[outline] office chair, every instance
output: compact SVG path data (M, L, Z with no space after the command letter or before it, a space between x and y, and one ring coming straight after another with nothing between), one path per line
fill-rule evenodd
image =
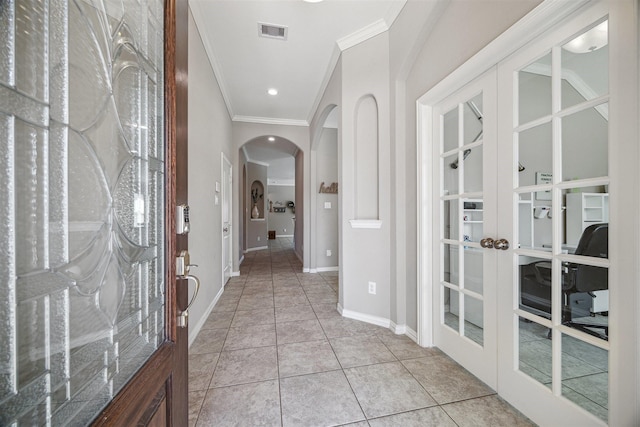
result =
M577 318L583 318L591 316L591 309L595 296L594 291L608 290L608 268L579 264L569 263L564 266L563 277L563 308L562 323L603 339L608 340L608 325L600 325L573 320ZM608 224L592 224L584 230L574 254L579 255L602 258L608 258ZM604 334L593 330L600 329L604 330Z
M608 289L608 269L604 268L566 262L563 266L562 285L562 323L603 339L608 339L608 325L600 325L573 320L592 316L591 309L595 296L594 291ZM520 308L543 317L551 318L551 261L541 260L520 266ZM575 252L576 255L604 258L608 258L608 224L593 224L584 230ZM592 329L604 329L604 334L597 332ZM549 331L549 339L552 331Z

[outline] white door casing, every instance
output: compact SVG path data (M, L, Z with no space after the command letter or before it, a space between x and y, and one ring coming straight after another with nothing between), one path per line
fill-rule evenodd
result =
M230 162L227 158L224 153L221 154L222 172L222 234L222 282L224 286L233 274L232 269L232 192L232 166Z

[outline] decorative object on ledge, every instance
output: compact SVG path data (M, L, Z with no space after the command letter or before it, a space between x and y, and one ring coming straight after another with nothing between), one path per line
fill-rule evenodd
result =
M331 185L327 187L323 181L320 186L319 193L336 194L338 194L338 184L337 182L331 183Z
M251 188L251 197L253 205L251 212L251 219L263 218L262 209L258 206L258 202L262 200L264 195L264 187L260 181L257 180L252 183Z
M286 210L286 208L282 206L277 206L273 208L273 212L278 213L284 213Z
M288 203L287 201L287 207L289 207L292 211L292 213L295 213L295 203L293 201L289 201Z

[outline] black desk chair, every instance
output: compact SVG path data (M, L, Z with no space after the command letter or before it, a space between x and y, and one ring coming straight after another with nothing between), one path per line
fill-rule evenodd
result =
M608 268L591 266L580 264L569 263L564 266L563 279L563 324L567 325L603 339L608 339L608 323L604 325L587 322L582 319L592 316L591 309L595 297L594 291L608 289ZM579 255L602 258L608 258L608 224L593 224L585 229L574 254ZM604 333L599 333L596 329L602 329ZM580 317L580 321L573 320Z

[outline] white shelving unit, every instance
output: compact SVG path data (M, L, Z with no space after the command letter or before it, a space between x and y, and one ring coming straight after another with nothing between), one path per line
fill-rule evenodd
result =
M567 209L566 218L566 242L568 245L577 246L584 230L590 225L600 223L608 223L609 219L609 197L608 193L567 193L566 198L566 205Z
M483 233L483 201L480 199L466 199L463 203L463 240L478 242L482 239ZM472 208L469 206L475 206Z

